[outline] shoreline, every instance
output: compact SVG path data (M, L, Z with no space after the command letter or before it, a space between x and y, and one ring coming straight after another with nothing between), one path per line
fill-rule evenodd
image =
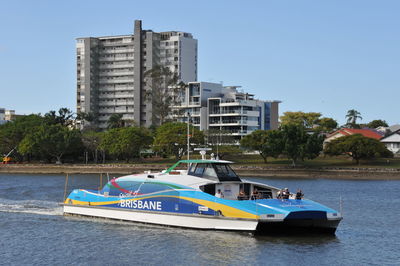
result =
M337 179L360 180L400 180L400 169L392 168L321 168L317 169L311 168L272 167L262 166L238 166L231 167L241 176L246 177L292 178L290 179ZM129 165L107 164L88 165L74 164L53 165L49 164L11 164L7 165L0 165L0 174L90 174L98 174L102 173L119 174L124 175L142 173L145 171L157 172L168 168L171 165L161 164L156 164L152 165L148 164L133 164Z

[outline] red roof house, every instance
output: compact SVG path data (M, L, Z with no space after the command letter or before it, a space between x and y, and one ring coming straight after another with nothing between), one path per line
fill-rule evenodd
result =
M327 136L324 142L324 144L331 142L331 141L340 137L345 136L356 134L360 134L366 137L367 137L379 140L384 136L377 131L369 128L362 129L342 128L334 132Z

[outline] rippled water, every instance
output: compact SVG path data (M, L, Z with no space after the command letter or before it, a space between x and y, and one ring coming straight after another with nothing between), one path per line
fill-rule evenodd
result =
M335 236L256 237L243 233L204 231L144 225L100 219L62 216L62 210L58 203L63 200L65 176L59 175L7 175L1 174L0 182L0 264L13 265L42 264L59 265L73 264L82 265L107 265L111 264L126 265L162 265L166 264L193 265L225 264L234 265L282 265L286 264L307 265L365 265L369 264L382 265L400 265L400 181L310 180L252 179L279 187L287 187L293 191L301 187L308 198L315 200L335 209L339 209L339 197L343 199L344 219L340 225ZM94 189L99 186L99 177L95 175L70 176L69 188L87 188Z

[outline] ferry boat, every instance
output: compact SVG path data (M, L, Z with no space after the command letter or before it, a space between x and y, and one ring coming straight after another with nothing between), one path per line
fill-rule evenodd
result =
M77 215L108 218L145 223L190 228L212 230L227 230L249 232L257 234L312 232L334 234L342 218L340 212L308 199L295 199L293 194L287 199L281 199L279 195L280 189L272 186L242 179L232 170L230 161L207 159L197 160L181 160L168 169L158 173L133 174L112 179L100 190L74 189L66 199L63 205L63 212L67 215ZM182 163L188 170L176 170L182 168Z

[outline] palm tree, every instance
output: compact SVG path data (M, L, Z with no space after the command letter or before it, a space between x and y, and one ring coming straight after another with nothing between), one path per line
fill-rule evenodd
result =
M124 124L124 120L122 120L123 115L121 114L112 114L108 120L108 128L110 129L115 128L119 128L124 127L125 123Z
M362 120L361 113L354 109L350 109L352 110L348 110L346 117L347 119L347 124L354 128L357 124L356 123L357 119L358 119Z

